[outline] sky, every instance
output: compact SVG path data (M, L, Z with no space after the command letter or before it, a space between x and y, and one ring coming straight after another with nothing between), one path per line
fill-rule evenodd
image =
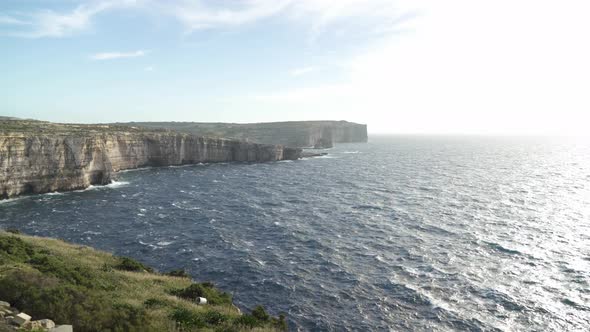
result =
M347 120L367 124L370 133L515 134L586 134L590 116L590 1L581 0L191 0L0 0L0 115L56 121L86 123L128 121L262 122L300 120Z

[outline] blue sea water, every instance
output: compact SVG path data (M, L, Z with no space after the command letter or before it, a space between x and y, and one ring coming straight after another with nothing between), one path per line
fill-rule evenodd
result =
M328 151L328 156L297 161L256 164L216 164L144 169L120 173L116 184L77 192L33 196L0 203L0 228L16 227L26 233L59 238L133 257L164 271L183 267L199 281L211 281L233 294L237 305L246 310L263 303L272 314L286 313L292 330L329 331L446 331L450 330L491 331L565 331L590 330L590 143L565 139L468 137L372 136L368 144L342 144Z

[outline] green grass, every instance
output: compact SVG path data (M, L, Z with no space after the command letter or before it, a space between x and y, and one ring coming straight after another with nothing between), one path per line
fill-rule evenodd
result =
M184 273L174 271L173 276L155 273L152 269L130 258L118 257L83 246L75 246L58 240L5 233L0 231L0 299L7 301L19 309L32 315L35 319L50 318L58 324L73 324L76 331L275 331L287 330L284 319L269 316L262 307L258 307L250 314L242 315L232 303L231 295L220 291L210 283L195 283ZM209 305L199 306L193 301L198 296L207 297Z

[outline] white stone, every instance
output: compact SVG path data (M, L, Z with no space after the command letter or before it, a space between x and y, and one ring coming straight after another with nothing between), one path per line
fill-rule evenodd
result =
M31 316L25 313L20 313L11 319L11 321L12 323L18 325L18 326L22 326L23 325L31 320Z
M54 322L52 320L48 319L43 319L41 320L33 321L32 324L46 329L54 328L56 326Z
M10 304L9 303L4 301L0 301L0 308L10 308Z

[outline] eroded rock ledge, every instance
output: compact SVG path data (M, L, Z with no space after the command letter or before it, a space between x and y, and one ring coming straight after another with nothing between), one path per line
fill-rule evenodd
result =
M116 171L149 166L162 166L191 164L209 162L261 162L298 159L301 155L301 149L285 147L281 145L260 144L219 138L210 138L162 130L148 130L131 127L100 125L81 125L57 124L35 121L22 121L8 120L0 122L0 200L26 194L33 194L82 189L92 185L104 185L110 183Z

